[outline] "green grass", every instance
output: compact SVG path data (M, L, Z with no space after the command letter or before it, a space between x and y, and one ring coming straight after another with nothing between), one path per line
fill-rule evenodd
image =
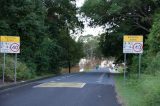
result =
M142 75L140 79L134 78L127 79L125 83L124 84L123 76L116 76L115 79L116 85L116 89L121 100L124 104L124 106L160 106L160 86L159 82L160 82L159 76Z
M137 89L134 85L133 87L130 83L132 82L127 80L126 80L125 84L122 76L116 76L115 79L116 85L116 89L118 93L118 94L120 97L122 101L125 106L144 106L141 104L143 104L141 100L143 99L143 97L140 91L140 89Z
M36 76L33 78L29 80L33 80L42 78L47 77L52 77L53 76L54 78L55 74L44 74L46 75Z
M118 70L118 72L123 73L124 68L120 66L116 68L114 68Z

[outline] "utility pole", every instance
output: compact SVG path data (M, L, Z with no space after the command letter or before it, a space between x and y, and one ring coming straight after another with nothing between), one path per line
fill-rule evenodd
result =
M68 45L67 50L68 54L67 52L68 58L67 56L68 62L69 73L71 73L71 64L70 53L70 49L69 51L70 47L69 38L68 40ZM68 35L68 30L67 33Z
M67 45L68 45L67 50L68 53L67 54L68 56L67 57L68 63L69 73L71 73L71 65L70 52L70 43L68 38ZM66 18L66 30L67 36L71 36L69 34L68 23Z
M71 73L71 67L70 60L68 61L69 63L68 62L69 67L69 73Z

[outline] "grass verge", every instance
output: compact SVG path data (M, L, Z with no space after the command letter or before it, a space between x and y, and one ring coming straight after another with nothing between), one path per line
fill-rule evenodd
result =
M160 84L157 82L160 82L160 80L159 76L143 75L142 75L140 79L136 79L138 78L132 76L132 77L127 79L124 84L123 76L115 76L116 88L117 91L120 99L123 103L124 106L160 106Z

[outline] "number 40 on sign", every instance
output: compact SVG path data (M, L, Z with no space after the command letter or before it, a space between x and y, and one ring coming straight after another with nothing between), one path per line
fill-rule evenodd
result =
M3 84L5 80L5 70L6 64L5 66L6 62L6 54L9 53L14 53L15 55L14 70L14 82L16 83L17 74L16 70L17 64L17 53L20 53L20 37L16 36L0 36L0 53L3 53L4 54L4 58L3 61L4 59L3 64L3 74L2 72L3 76L2 74Z
M139 53L137 54L143 53L143 36L139 35L125 35L123 39L123 53L132 53L136 54Z
M0 36L0 53L20 53L20 37L16 36Z

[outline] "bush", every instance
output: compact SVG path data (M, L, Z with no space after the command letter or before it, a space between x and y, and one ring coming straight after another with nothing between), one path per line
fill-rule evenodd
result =
M49 38L44 38L42 44L41 42L39 50L36 53L35 58L36 56L35 61L34 59L36 66L37 64L36 69L36 73L39 75L41 75L49 73L53 73L55 74L59 73L59 69L58 69L60 66L60 61L62 61L63 59L60 60L60 54L61 56L63 52L61 52L61 47L57 45L57 42Z
M145 103L144 101L145 106L160 106L160 90L157 89L157 90L152 91L152 89L147 93L146 93L144 97L145 97L144 100L145 98Z
M121 77L117 76L115 78L116 84L116 88L120 97L121 97L125 105L126 106L160 106L160 85L159 83L160 79L160 75L157 74L156 76L150 75L148 75L142 74L140 79L137 79L136 76L132 75L131 77L127 79L125 84L126 85L122 84L123 79L122 75Z
M35 75L34 71L30 71L30 70L26 65L26 64L19 61L17 63L17 80L23 80L33 78ZM5 75L5 80L9 81L13 81L14 79L14 58L9 56L6 56L6 60ZM0 75L2 78L2 68L0 69L0 73L1 75ZM2 62L4 61L0 60L0 63L3 64Z
M155 75L156 74L160 72L159 69L160 71L160 52L155 56L157 57L152 58L152 60L148 66L147 70L146 68L147 72L151 72L150 73Z
M144 99L144 105L147 106L160 106L160 86L159 82L160 80L159 75L155 76L150 76L146 77L141 86L143 91L144 97L143 95Z

